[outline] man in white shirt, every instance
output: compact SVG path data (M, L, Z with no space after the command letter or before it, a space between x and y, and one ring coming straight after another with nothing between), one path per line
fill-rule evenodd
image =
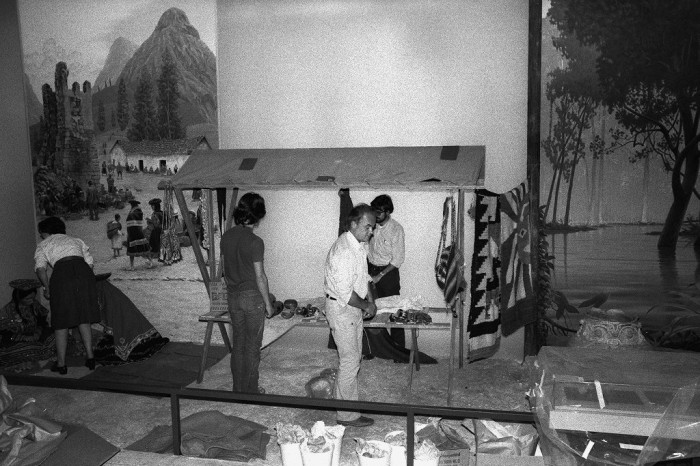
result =
M374 317L377 309L369 289L370 278L367 267L367 243L372 235L376 221L374 209L365 204L359 204L350 211L347 219L349 227L348 231L340 235L331 248L327 256L324 268L324 290L326 297L326 316L339 353L339 365L334 392L335 399L343 400L359 400L358 377L362 354L363 319ZM353 427L361 427L373 425L373 419L363 416L356 412L337 411L337 424Z
M370 205L376 213L376 226L368 248L368 270L376 289L376 298L400 295L400 278L399 269L405 260L405 236L403 226L392 218L394 207L391 196L382 194L373 199ZM375 356L386 359L393 359L399 361L408 361L408 351L404 349L405 345L405 334L404 329L391 329L391 337L386 329L367 329L368 347L365 358L370 359Z

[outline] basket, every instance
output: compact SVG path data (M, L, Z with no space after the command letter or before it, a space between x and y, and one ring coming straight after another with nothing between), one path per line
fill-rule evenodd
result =
M470 462L470 458L471 454L469 449L465 448L466 449L443 450L439 459L438 466L469 466Z
M227 291L226 286L222 279L210 281L210 311L219 311L228 312L227 295Z

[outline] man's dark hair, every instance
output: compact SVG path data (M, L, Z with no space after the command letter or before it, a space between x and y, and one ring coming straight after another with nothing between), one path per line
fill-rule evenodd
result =
M376 197L370 204L373 209L378 211L382 211L390 214L393 213L394 209L393 203L391 197L385 194L383 194Z
M364 215L375 216L374 210L370 205L362 203L354 206L347 216L347 228L349 228L352 222L359 222Z
M242 196L234 210L233 216L236 225L253 225L259 222L266 214L265 200L258 193L250 192Z
M58 217L53 216L45 219L38 223L38 233L57 234L66 234L66 227L64 222Z

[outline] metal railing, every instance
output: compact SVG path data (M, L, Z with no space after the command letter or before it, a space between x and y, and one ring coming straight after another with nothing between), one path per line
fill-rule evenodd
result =
M180 442L173 439L181 439L180 399L187 399L205 401L225 402L318 410L345 410L381 414L406 415L407 451L408 466L413 465L414 437L414 416L419 415L456 419L489 419L499 422L525 423L534 424L535 416L532 412L494 410L378 402L325 399L269 394L254 394L236 393L228 391L190 388L183 388L110 382L88 381L77 379L64 379L51 377L12 375L4 374L8 384L63 389L109 392L150 396L170 396L172 427L173 449L174 455L181 455Z

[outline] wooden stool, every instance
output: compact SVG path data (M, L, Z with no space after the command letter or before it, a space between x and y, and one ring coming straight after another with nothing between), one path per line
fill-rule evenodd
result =
M207 322L201 361L198 373L197 380L196 380L198 384L202 382L204 372L206 368L206 363L212 335L214 323L217 323L221 332L222 338L229 353L233 351L225 325L231 323L230 316L227 311L210 311L209 313L199 316L199 322Z

